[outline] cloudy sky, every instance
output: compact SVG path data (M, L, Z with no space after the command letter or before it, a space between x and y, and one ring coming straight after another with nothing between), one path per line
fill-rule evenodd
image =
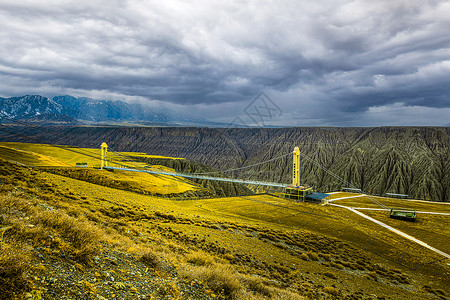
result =
M216 121L231 123L295 126L450 125L450 1L414 0L319 1L287 0L222 1L82 0L0 0L0 97L36 94L50 97L67 94L109 100L139 101L155 106L162 106Z

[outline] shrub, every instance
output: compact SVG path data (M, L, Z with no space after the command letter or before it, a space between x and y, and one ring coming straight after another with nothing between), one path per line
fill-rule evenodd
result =
M161 265L161 261L159 257L154 253L150 251L147 252L141 256L140 261L146 265L150 267L155 269L160 267Z
M164 283L160 284L156 291L156 293L160 298L167 299L179 299L180 291L178 287L174 282L169 282L171 283Z
M230 253L225 253L227 254L224 254L223 258L231 262L235 261L235 259L236 259L234 255Z
M308 299L295 293L285 290L286 291L281 291L274 296L273 295L272 300L303 300Z
M215 263L215 259L206 253L202 252L195 252L190 254L187 257L187 261L198 266L209 266Z
M368 277L373 279L376 280L378 279L378 277L375 271L372 271L368 273L367 274Z
M45 227L49 227L54 229L58 232L75 248L74 253L76 259L83 263L88 264L90 263L93 256L97 253L100 240L103 233L95 226L93 225L84 217L76 218L71 217L64 213L59 211L39 211L34 216L34 222Z
M337 279L337 276L333 273L327 271L327 272L324 273L325 276L333 279Z
M81 283L82 287L86 292L94 294L97 293L97 289L95 285L93 283L86 281L82 281Z
M24 271L25 271L30 260L30 255L23 245L11 245L0 243L0 299L14 299L19 297L28 290L28 284L23 275Z
M332 255L328 254L319 253L319 257L323 258L325 261L331 261L331 256Z
M343 265L337 262L331 262L330 265L335 268L338 269L343 269L344 267Z
M98 252L98 248L95 246L91 244L87 244L77 249L75 249L74 254L75 260L76 260L86 265L90 265L92 261L92 257Z
M330 286L328 286L324 288L324 292L335 296L339 295L339 290L334 287Z
M302 253L300 257L302 260L308 261L309 259L308 255L306 253Z
M242 289L237 278L237 275L231 267L222 265L216 265L213 267L199 267L194 269L190 272L186 273L185 276L192 279L196 279L204 282L208 288L218 294L223 296L228 299L237 299L239 293Z
M55 229L61 232L64 237L70 241L73 245L78 247L83 245L87 243L97 243L99 240L98 230L85 219L81 218L77 219L66 214L60 211L42 211L35 214L34 219L36 223Z
M319 259L319 257L317 253L315 252L311 252L310 250L307 254L310 259L314 261L318 261Z
M268 282L267 280L262 280L264 279L260 277L250 276L245 276L247 277L243 277L246 283L248 290L266 297L269 297L273 295L273 288L267 286Z

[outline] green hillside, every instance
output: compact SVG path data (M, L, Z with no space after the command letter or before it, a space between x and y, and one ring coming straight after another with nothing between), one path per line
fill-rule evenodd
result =
M82 177L65 173L73 167L31 168L7 161L17 152L3 151L0 163L0 225L3 234L0 244L0 296L6 299L19 299L24 297L40 299L70 298L105 299L371 299L445 299L450 296L450 266L448 260L439 255L341 207L308 203L297 203L271 194L195 197L188 195L172 198L142 191L158 187L167 191L185 186L191 189L209 189L188 181L172 186L178 179L165 176L152 181L148 178L131 178L131 174L88 168ZM443 213L435 215L419 213L416 223L390 219L386 211L360 211L380 221L415 237L442 251L449 253L448 204L381 198L376 200L388 206L407 207L421 211ZM353 193L334 193L330 198L333 204L364 208L380 208L364 195L353 199ZM63 156L46 152L47 161L64 161ZM172 168L188 168L182 160L171 161ZM159 164L167 158L150 158ZM38 159L28 153L24 159ZM27 145L36 149L39 145ZM23 158L17 155L15 162Z

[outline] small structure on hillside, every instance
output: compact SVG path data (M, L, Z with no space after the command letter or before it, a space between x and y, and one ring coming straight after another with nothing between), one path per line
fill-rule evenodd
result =
M415 222L416 220L416 213L414 210L401 208L391 208L390 213L390 218L398 219L403 220Z
M305 186L294 186L292 185L285 188L285 195L284 193L285 198L287 198L299 201L304 201L306 197L314 193L311 187Z
M403 194L389 193L385 193L386 197L396 198L401 199L405 199L409 198L409 195Z
M364 193L363 192L361 189L355 188L351 188L343 187L340 189L344 192L360 193Z
M292 181L292 185L287 186L285 189L284 198L292 199L298 202L303 201L301 202L308 201L318 203L322 203L325 198L329 196L328 194L314 192L312 188L306 185L300 185L300 151L298 147L295 147L293 154L293 166Z

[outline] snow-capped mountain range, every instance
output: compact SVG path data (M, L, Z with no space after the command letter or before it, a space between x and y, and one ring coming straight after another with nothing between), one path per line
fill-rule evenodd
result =
M56 96L52 99L38 95L27 95L18 97L4 98L0 98L0 121L8 118L24 120L54 123L54 122L71 124L78 123L99 124L116 123L140 123L147 124L205 126L220 125L201 118L196 118L184 115L165 108L157 109L144 104L133 103L129 103L122 101L118 101L95 100L87 98L79 98L67 95L63 96Z

